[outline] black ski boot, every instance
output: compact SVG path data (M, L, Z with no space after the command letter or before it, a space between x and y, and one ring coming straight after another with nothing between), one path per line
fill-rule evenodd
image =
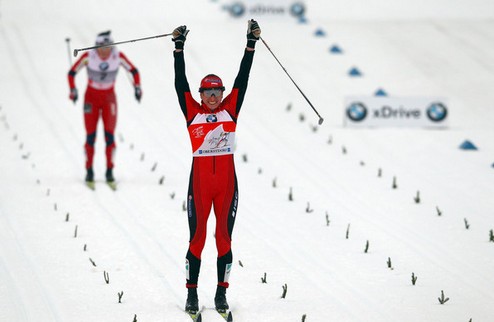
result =
M198 301L197 288L188 288L188 293L186 302L185 307L185 311L188 313L192 314L196 314L199 310L199 305Z
M86 176L85 181L89 183L95 182L94 181L94 173L92 168L89 168L88 167Z
M226 288L221 286L217 286L216 294L214 299L215 303L215 307L218 312L222 313L226 312L229 308L226 297Z
M113 175L112 169L110 168L106 170L106 181L110 183L114 182L115 180L114 176Z

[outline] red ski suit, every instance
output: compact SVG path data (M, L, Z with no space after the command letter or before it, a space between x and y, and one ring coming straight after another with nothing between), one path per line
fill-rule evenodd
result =
M68 74L68 80L70 89L76 88L75 77L78 71L83 67L87 67L88 77L88 84L86 90L84 101L84 117L86 132L86 141L84 146L86 154L86 169L91 168L93 164L94 150L94 145L96 137L97 124L101 115L103 121L106 145L106 161L108 170L113 168L113 156L116 146L114 138L114 134L117 118L117 104L114 87L118 70L121 65L133 75L134 86L140 86L140 77L138 71L125 55L112 46L111 56L104 60L99 57L96 50L92 50L84 53L74 64L71 68Z
M187 282L186 286L190 288L197 287L202 251L205 244L207 223L212 206L216 217L216 228L215 235L218 254L217 264L218 276L218 285L228 287L228 279L232 263L231 237L237 210L238 198L238 190L234 162L233 150L235 131L237 120L247 87L249 75L254 55L254 51L245 50L232 91L221 103L219 107L213 111L209 110L204 103L195 101L191 94L185 71L184 51L174 52L175 84L180 106L185 117L192 146L193 158L188 191L188 217L190 233L189 249L186 256Z

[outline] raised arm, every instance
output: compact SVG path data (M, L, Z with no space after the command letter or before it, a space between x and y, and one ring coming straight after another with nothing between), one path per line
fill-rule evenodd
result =
M174 60L175 80L175 87L179 102L180 106L185 117L187 117L186 95L190 95L190 88L186 77L185 68L184 51L183 53L184 43L189 30L187 30L185 25L176 28L173 32L173 39L171 40L175 42Z
M247 43L237 76L234 82L233 88L238 90L237 100L236 104L236 114L237 116L242 105L247 88L249 76L253 60L255 48L256 41L259 40L260 35L261 31L258 24L255 20L251 19L248 23L247 36Z

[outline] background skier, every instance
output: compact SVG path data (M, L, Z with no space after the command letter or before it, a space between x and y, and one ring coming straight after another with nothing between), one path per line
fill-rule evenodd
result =
M139 103L142 96L139 72L126 56L114 46L109 46L87 51L74 63L68 74L68 79L70 90L69 98L75 103L78 98L78 92L75 82L75 77L78 71L83 67L87 67L88 77L88 82L84 99L84 119L86 131L86 140L85 144L86 160L86 181L90 187L94 188L94 182L93 159L94 156L97 125L100 117L102 118L104 127L106 146L106 179L109 184L114 184L113 167L114 169L113 157L116 146L114 136L117 118L117 102L114 87L119 67L122 66L133 76L133 81L135 97ZM114 43L109 31L97 34L96 45L109 45Z
M246 91L256 43L260 36L261 31L256 21L248 20L247 45L231 93L223 99L224 87L221 78L213 74L206 75L201 81L199 90L201 103L197 102L192 96L186 76L183 47L188 31L184 25L174 30L172 39L175 43L174 60L176 90L180 106L185 117L192 146L193 158L188 191L188 215L190 234L189 248L186 257L186 285L188 292L185 310L190 313L196 313L199 309L197 293L198 278L201 264L201 254L205 243L207 222L212 206L216 217L216 245L218 253L217 262L217 274L218 282L215 297L215 307L220 312L226 312L229 308L226 298L226 289L229 285L228 280L232 264L231 237L237 210L238 192L233 153L236 124Z

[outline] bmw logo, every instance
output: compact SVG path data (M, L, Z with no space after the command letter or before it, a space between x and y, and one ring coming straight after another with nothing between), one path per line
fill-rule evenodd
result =
M217 118L216 115L212 114L211 114L207 116L206 121L209 123L213 123L217 122Z
M290 8L290 12L292 16L299 17L303 17L305 12L305 7L303 3L297 2L293 4L292 4Z
M101 62L99 66L100 70L105 71L109 68L109 66L108 62Z
M346 113L347 115L352 121L359 122L365 119L367 115L367 109L365 105L363 103L359 102L352 102L347 108Z
M444 120L447 116L447 108L443 103L439 102L433 102L427 109L427 115L430 120L434 122L440 122Z
M245 12L246 9L245 8L244 4L240 2L235 2L237 3L233 3L230 7L230 14L234 17L238 17L242 16Z

